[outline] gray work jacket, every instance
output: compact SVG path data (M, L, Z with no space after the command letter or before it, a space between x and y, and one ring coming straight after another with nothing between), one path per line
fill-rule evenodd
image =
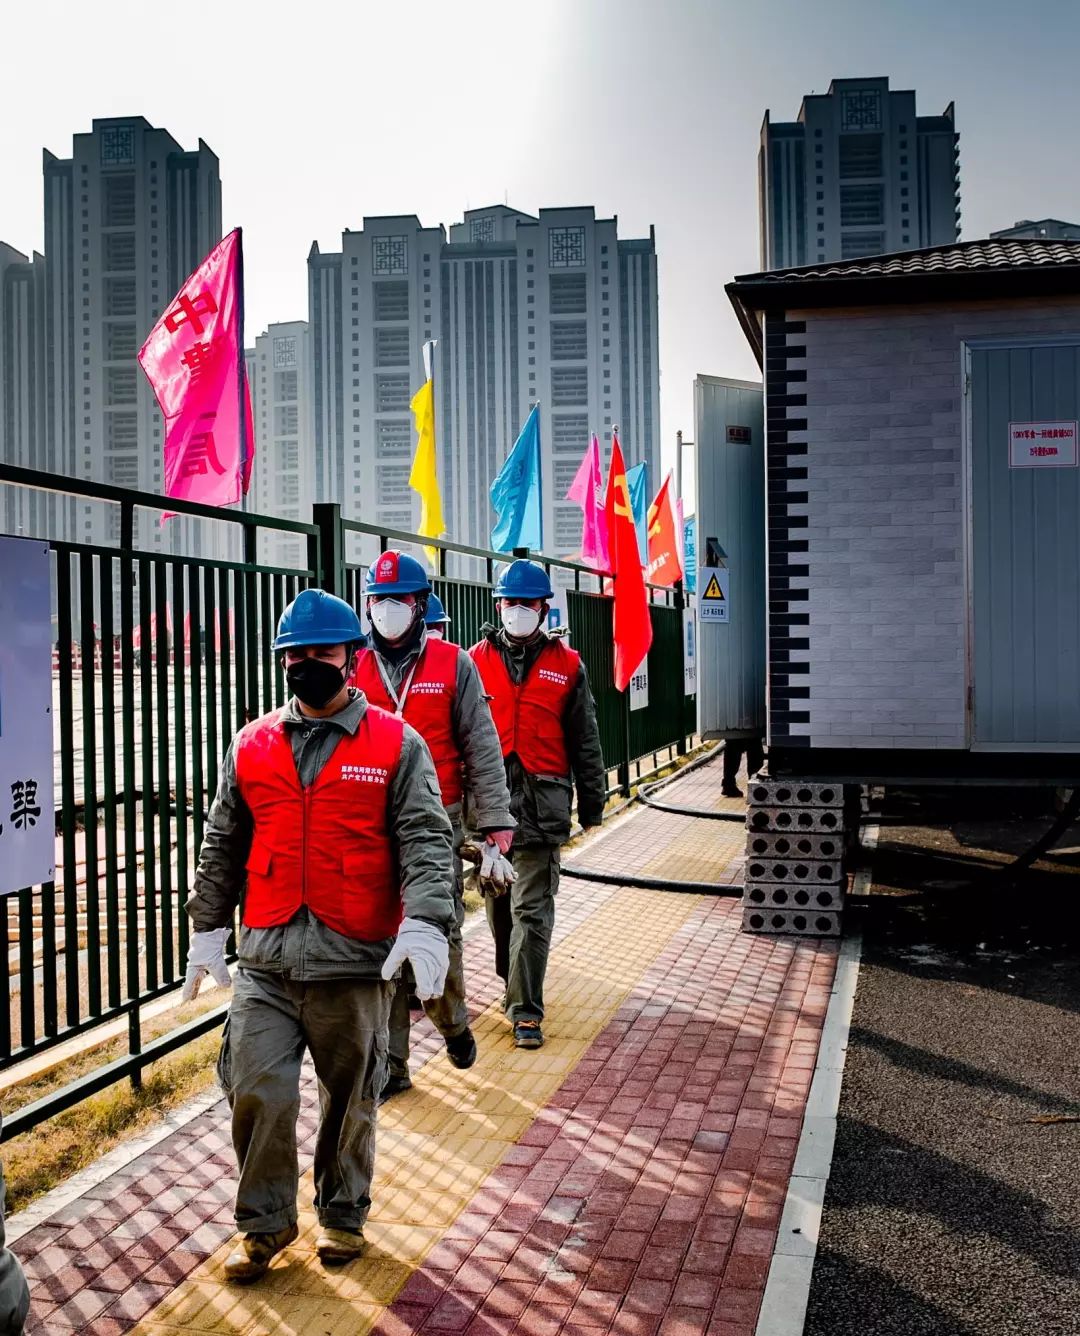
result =
M563 714L562 727L577 796L578 818L583 826L600 825L606 801L606 776L594 701L582 661ZM521 846L558 846L570 837L572 783L560 777L534 776L527 773L515 752L504 760L511 797L511 811L519 825L514 844ZM485 639L498 650L513 683L520 684L550 641L543 631L521 645L508 639L502 629L487 625L481 628Z
M507 786L499 739L476 666L465 650L458 648L456 682L451 714L451 722L457 747L464 760L466 799L468 826L480 832L513 829L516 824L510 810L510 796ZM424 630L416 647L396 664L381 654L374 636L369 637L368 645L382 665L395 692L399 692L427 642L428 636ZM452 822L459 823L462 815L459 804L453 804L447 810Z
M390 830L396 847L405 915L432 923L448 934L454 916L451 824L443 807L433 763L419 733L405 725L399 766L389 785ZM264 928L239 927L238 962L246 968L276 973L299 982L352 977L377 978L394 939L366 943L343 936L316 918L304 905L287 924ZM234 739L222 763L217 794L210 810L187 912L197 932L231 925L246 882L245 870L254 831L254 819L238 788ZM342 736L355 733L368 706L363 693L351 687L347 705L334 716L316 719L304 715L293 698L283 714L301 786L307 788L315 781Z

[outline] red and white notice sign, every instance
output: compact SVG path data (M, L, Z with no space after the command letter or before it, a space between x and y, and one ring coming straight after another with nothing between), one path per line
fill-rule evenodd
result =
M1030 467L1075 467L1078 463L1076 421L1048 421L1044 422L1013 422L1009 423L1010 448L1009 463L1011 468Z

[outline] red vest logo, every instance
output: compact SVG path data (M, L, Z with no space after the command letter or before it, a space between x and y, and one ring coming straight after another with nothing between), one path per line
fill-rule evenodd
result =
M340 777L342 781L348 781L375 784L387 784L389 777L389 770L385 768L344 763L341 767Z

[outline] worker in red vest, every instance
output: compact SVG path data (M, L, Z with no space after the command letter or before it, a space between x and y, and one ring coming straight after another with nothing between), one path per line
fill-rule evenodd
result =
M186 993L193 996L202 974L225 971L224 948L237 905L242 902L238 971L217 1070L232 1110L232 1138L240 1165L235 1215L242 1238L224 1265L227 1278L246 1283L264 1274L272 1257L296 1238L298 1169L296 1136L302 1056L309 1050L319 1083L320 1117L314 1153L315 1207L321 1229L314 1246L324 1263L341 1263L361 1254L372 1180L376 1107L386 1076L389 1014L396 970L408 961L421 997L439 996L443 991L454 912L451 832L428 748L408 723L368 704L361 692L347 685L363 630L350 605L320 590L305 590L283 611L275 640L292 699L246 726L236 735L223 762L187 910L193 922Z
M496 971L506 983L505 1006L518 1048L535 1049L543 1045L543 985L554 920L555 895L559 885L560 847L570 835L572 790L576 783L579 822L586 829L601 824L606 798L606 776L593 700L580 656L560 639L545 632L549 601L554 591L542 565L517 559L502 572L494 591L501 625L483 627L484 638L470 650L487 694L500 741L511 798L511 812L517 821L512 861L518 877L506 894L486 897L488 919L496 946Z
M463 800L468 793L471 825L506 854L510 847L514 828L499 742L476 669L465 650L446 640L432 637L425 624L432 591L427 571L417 559L389 549L368 568L365 590L367 614L372 628L368 647L359 652L352 680L371 702L402 717L426 740L436 767L443 802L454 830L456 915L450 938L449 965L444 993L424 1004L426 1013L442 1034L451 1063L461 1069L472 1067L478 1053L468 1021L461 932L464 916L462 865L459 852L463 837ZM410 1020L408 976L405 971L391 1007L389 1069L383 1100L411 1087L408 1065Z

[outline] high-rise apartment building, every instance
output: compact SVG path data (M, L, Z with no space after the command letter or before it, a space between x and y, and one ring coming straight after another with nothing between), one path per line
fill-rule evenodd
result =
M166 304L221 236L221 193L217 156L200 140L197 150L186 152L166 131L154 128L142 117L93 120L91 132L74 136L72 158L62 160L44 151L46 290L48 361L47 428L51 467L56 473L160 493L163 487L162 421L150 388L137 363L136 353ZM80 506L69 537L114 544L120 536L118 508L103 512ZM140 542L156 546L166 538L198 547L197 527L175 519L163 530L152 512L140 513Z
M251 390L256 447L251 484L246 503L248 510L289 520L310 522L315 493L315 455L313 443L310 328L305 320L272 324L245 353ZM267 531L262 537L258 557L265 563L293 568L306 562L306 541L301 537Z
M344 234L341 254L324 255L314 246L309 259L309 309L312 328L317 499L339 500L353 517L401 528L414 527L419 508L407 484L414 442L408 399L423 380L422 343L435 337L437 433L444 515L450 537L472 545L487 546L492 520L488 491L534 401L541 403L546 551L570 553L580 540L580 510L563 499L593 431L607 444L617 424L629 463L647 460L655 480L659 462L659 380L655 238L619 241L616 219L597 219L592 208L542 210L536 218L502 205L468 212L446 239L442 229L423 229L415 217L366 219L362 231Z
M313 396L316 500L340 502L347 517L403 529L411 528L418 513L408 483L414 437L409 401L423 380L423 343L437 334L434 318L439 309L439 261L445 235L442 228L425 229L414 216L365 219L363 230L344 232L341 252L323 255L315 243L309 255L309 306L314 372Z
M759 157L759 209L762 267L773 269L946 244L959 239L959 150L952 103L941 116L917 116L914 91L890 91L887 78L833 80L826 94L805 96L796 122L772 122L767 110L761 131Z
M45 364L45 272L43 256L36 253L30 258L0 241L0 461L34 470L49 471L50 463L46 446L45 399L47 380ZM0 532L16 535L39 536L47 532L47 524L56 517L57 500L52 494L19 488L0 488Z

